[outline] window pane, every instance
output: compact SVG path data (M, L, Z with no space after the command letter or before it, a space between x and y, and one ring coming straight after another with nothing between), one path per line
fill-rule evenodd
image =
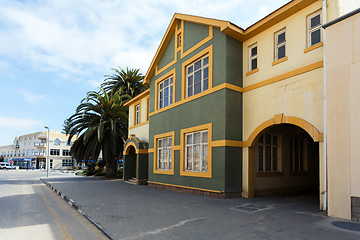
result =
M196 133L194 133L193 137L194 135L194 144L199 144L200 142L200 133L198 132Z
M257 47L253 47L251 50L251 56L253 56L257 55Z
M194 69L195 71L201 68L201 60L197 61L194 65Z
M164 87L167 87L169 84L169 80L168 79L164 81Z
M188 89L188 97L192 96L193 94L193 89L194 88L190 87Z
M172 138L170 138L172 137L168 138L168 146L171 147L172 147Z
M265 143L267 144L271 144L271 137L273 137L269 134L265 134Z
M278 48L278 59L280 59L284 57L285 57L285 45Z
M202 171L207 171L208 167L208 145L203 145L202 148L202 157L203 155L202 164Z
M186 144L192 144L192 134L188 134L190 135L186 135Z
M208 64L208 57L207 57L203 59L203 66L204 66Z
M167 147L168 143L168 139L166 138L165 138L161 141L163 141L163 146L166 147Z
M194 94L197 94L201 92L201 82L200 82L196 84L195 83L194 90Z
M164 91L164 98L168 97L169 93L169 88L165 88Z
M312 18L311 19L311 28L315 27L321 24L320 14L316 16Z
M259 141L259 143L263 143L263 136L264 135L260 136Z
M194 147L194 151L193 155L194 163L193 170L196 171L200 171L200 145L195 145Z
M253 70L257 68L257 58L253 59L251 61L251 70Z
M193 66L190 66L188 69L188 74L192 73L193 71Z
M160 83L159 88L160 86L160 90L162 90L164 86L163 83Z
M285 32L282 33L277 36L278 39L276 40L278 40L277 43L278 44L279 44L285 41Z
M193 75L192 75L188 77L188 86L192 86L193 84Z
M203 69L203 78L206 79L208 78L208 67L207 67Z
M172 104L173 96L173 86L171 86L170 89L169 104Z
M203 91L207 90L208 88L208 79L207 79L203 81Z
M199 83L201 80L201 71L197 71L196 73L195 71L194 78L194 84Z
M191 170L192 168L192 147L190 146L188 147L187 148L187 153L186 164L186 168L187 170Z
M163 108L164 106L163 100L160 100L160 107L158 108Z
M202 133L202 138L201 142L203 143L207 143L208 141L208 132L207 131Z
M319 43L321 40L321 36L320 38L321 34L321 30L319 29L311 33L311 45L313 45Z
M266 146L265 149L265 171L271 171L271 148L270 146Z
M172 76L169 80L170 86L173 82L173 79Z

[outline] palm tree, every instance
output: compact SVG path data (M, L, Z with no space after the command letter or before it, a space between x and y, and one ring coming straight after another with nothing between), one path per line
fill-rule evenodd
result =
M97 160L101 151L106 164L106 176L116 176L116 160L122 157L122 152L125 141L127 137L127 108L123 104L129 96L121 94L121 91L107 93L106 90L101 88L99 92L92 91L87 93L87 97L83 99L81 103L77 108L75 113L68 120L65 130L66 134L69 134L68 141L69 143L73 137L77 135L79 136L72 145L70 152L72 158L88 160Z
M104 88L109 94L112 90L113 91L115 92L121 90L123 94L129 95L131 99L132 98L139 94L148 88L148 86L143 84L142 82L144 78L144 77L140 72L139 74L139 69L130 69L126 68L126 71L120 68L119 69L112 68L112 69L115 73L111 75L105 75L106 79L105 77L104 83L101 84L101 88Z

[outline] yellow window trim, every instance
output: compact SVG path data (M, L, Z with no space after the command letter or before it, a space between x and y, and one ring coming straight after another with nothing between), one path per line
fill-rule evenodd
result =
M253 70L246 73L246 77L247 76L251 75L259 71L259 69L257 68Z
M305 49L304 48L304 53L306 53L315 49L319 48L323 46L323 42L320 42L316 44Z
M159 185L170 186L182 188L189 189L197 190L202 191L213 192L218 193L222 193L222 191L213 190L198 188L185 186L179 185L170 184L157 182L152 181L148 181L148 183L158 184Z
M170 71L155 81L155 105L154 107L155 111L161 110L158 108L159 98L158 100L159 95L158 86L161 82L172 76L173 78L173 102L172 104L165 107L163 108L168 108L172 106L175 102L175 97L176 75L176 68L174 68L174 69ZM163 109L162 107L161 109Z
M156 174L161 174L174 175L174 142L175 132L173 131L169 132L160 134L154 135L154 149L153 154L154 152L153 161L153 173ZM157 140L161 138L165 138L168 137L172 137L172 155L171 170L161 170L157 169L157 147L158 149L157 142L158 142Z
M149 120L149 111L150 113L149 106L150 96L147 96L146 99L146 121L148 124Z
M181 130L180 143L180 175L183 176L202 177L207 178L211 178L212 176L212 123L202 125L188 128L184 129ZM200 131L204 131L202 130L207 130L208 132L208 171L206 172L195 172L185 171L185 134Z
M209 72L208 81L209 87L208 85L208 90L204 91L205 92L211 89L212 87L212 79L213 59L213 45L210 45L210 46L206 48L192 57L182 63L182 87L181 91L182 95L182 100L185 99L186 99L186 70L187 66L191 64L197 60L205 56L205 55L209 55ZM195 97L197 94L189 98Z
M149 121L145 121L147 122L143 122L139 124L131 126L132 127L128 127L129 130L139 127L144 125L149 124Z
M287 56L285 57L284 57L273 62L272 61L272 66L276 65L283 62L288 60L288 56Z

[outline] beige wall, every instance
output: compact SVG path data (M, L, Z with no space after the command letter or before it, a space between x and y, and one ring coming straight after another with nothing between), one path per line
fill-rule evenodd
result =
M243 76L245 89L251 87L256 87L244 92L243 97L243 141L247 141L256 128L266 121L279 114L286 116L292 116L306 121L316 128L321 133L323 133L323 69L322 65L323 55L323 47L320 45L312 50L305 52L307 48L307 17L313 13L322 9L322 1L317 2L303 9L291 16L244 42L243 47L243 52L244 72ZM274 54L274 34L285 27L286 29L286 55L288 58L286 61L273 65L275 59ZM243 155L243 159L248 160L243 162L243 189L245 198L251 191L251 175L249 183L249 163L251 156L249 156L249 148L244 148ZM247 76L248 69L249 47L257 42L258 52L258 70L259 71ZM280 178L272 178L274 188L288 187L286 177ZM254 178L254 188L260 189L269 188L266 184L266 178ZM272 78L280 78L281 75L281 80L268 84L262 84ZM299 179L292 177L292 186L299 184ZM317 66L305 71L303 68L313 64ZM305 182L314 183L313 179L307 178ZM322 155L319 148L319 161L322 162ZM320 185L320 192L324 189ZM256 164L255 160L252 164ZM322 173L320 170L320 177Z
M129 107L129 130L128 135L133 134L137 137L142 141L148 142L149 138L149 127L147 115L148 111L147 107L148 109L147 103L149 95L148 94L144 96L141 99L136 102L131 104ZM134 125L135 111L135 106L137 105L140 104L140 124L136 125Z
M329 215L347 219L351 219L351 196L360 197L360 155L358 150L360 139L360 94L360 14L356 15L331 26L326 29L326 53L325 51L326 63L327 99L327 125L328 169Z

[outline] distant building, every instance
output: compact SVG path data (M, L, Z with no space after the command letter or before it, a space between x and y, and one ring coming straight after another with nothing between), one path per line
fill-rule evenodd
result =
M46 158L48 153L47 146L47 131L43 132L37 132L15 137L14 141L12 145L0 146L0 154L6 162L13 162L13 164L23 169L29 168L46 169ZM76 160L72 159L70 155L70 150L71 144L67 144L68 136L57 131L50 131L49 136L49 143L50 149L49 154L49 169L70 169L74 166L76 166Z

